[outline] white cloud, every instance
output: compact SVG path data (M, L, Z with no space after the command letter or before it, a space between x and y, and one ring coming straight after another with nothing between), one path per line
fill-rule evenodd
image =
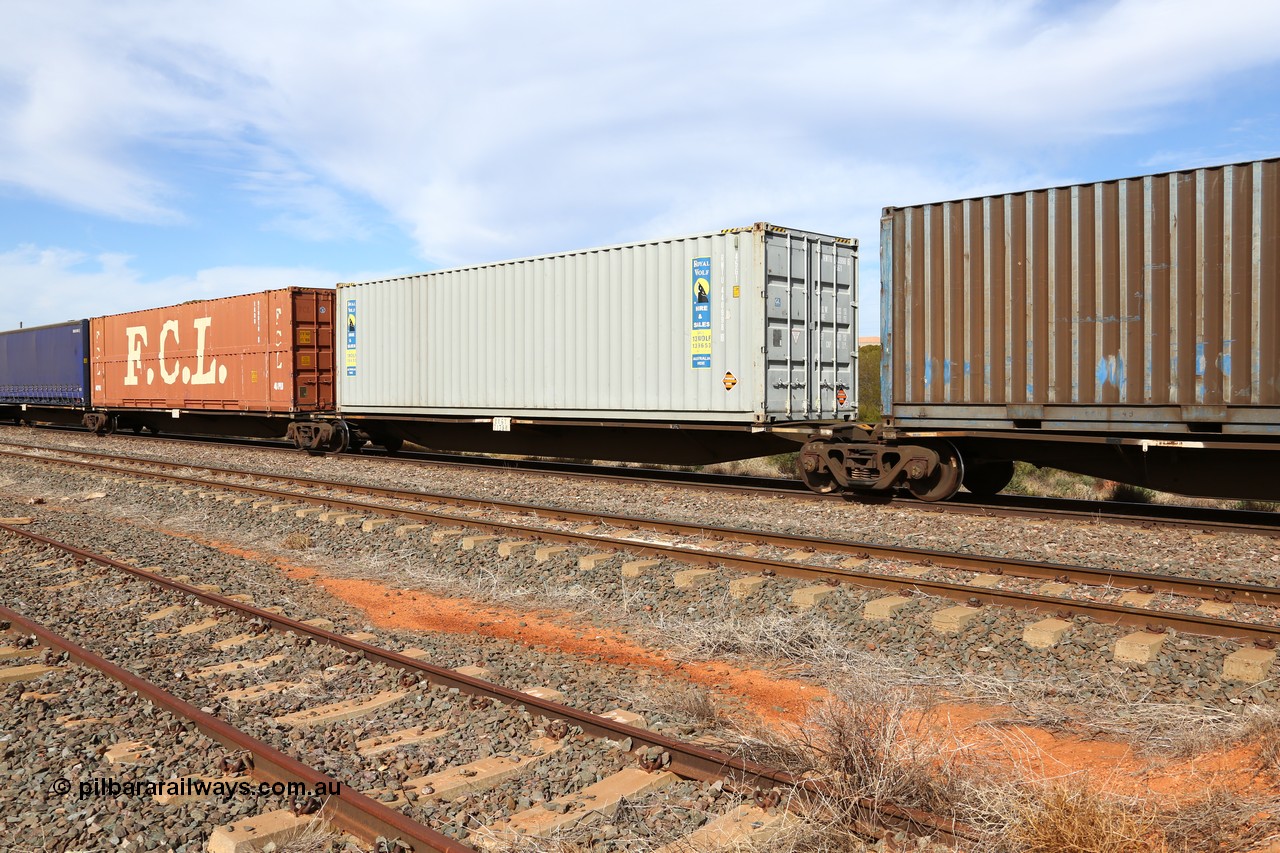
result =
M413 238L428 263L470 262L768 219L862 237L865 259L873 261L880 206L1061 181L1060 165L1083 147L1171 122L1238 73L1280 62L1280 3L1129 0L1083 4L869 0L863 3L655 2L643 6L603 3L238 2L202 4L10 2L0 43L0 183L85 210L134 221L165 223L200 217L185 176L217 174L261 212L260 226L315 240L364 235L376 226L361 218L377 208Z
M24 298L0 300L0 330L37 325L180 303L193 299L212 298L292 286L332 287L339 277L335 272L313 269L221 267L195 271L190 275L147 281L130 265L131 258L117 254L90 255L56 247L23 246L0 254L0 292L20 295Z

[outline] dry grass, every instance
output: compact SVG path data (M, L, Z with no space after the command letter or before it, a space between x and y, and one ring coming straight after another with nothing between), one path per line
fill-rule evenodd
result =
M706 473L771 478L798 478L796 465L799 453L795 452L732 461L704 466L700 470Z
M1106 497L1106 501L1130 503L1148 504L1153 502L1157 494L1154 490L1125 483L1117 482L1111 483Z
M1127 740L1149 758L1183 757L1242 744L1256 745L1258 774L1280 779L1280 709L1246 702L1226 709L1203 705L1130 701L1118 677L1100 674L1090 684L1073 686L1045 679L1010 680L962 673L935 674L895 666L880 653L866 654L851 649L836 627L815 615L773 616L700 623L666 621L655 629L690 656L765 655L801 664L839 686L834 697L794 730L737 732L734 739L744 755L831 782L832 795L805 814L806 821L763 849L794 851L861 851L865 833L855 822L858 798L912 805L955 818L977 830L989 852L1104 853L1147 850L1174 853L1213 849L1236 850L1279 829L1268 814L1280 815L1280 803L1246 800L1219 792L1176 810L1163 810L1161 801L1111 797L1097 792L1082 778L1033 785L1044 764L1033 744L1011 726L1004 747L978 757L931 711L936 695L969 695L1010 711L992 726L1031 724L1084 736Z
M842 690L791 731L758 730L738 736L744 753L755 759L782 766L827 784L825 795L805 804L792 804L804 817L761 849L802 853L864 851L869 828L861 804L866 801L918 807L967 826L979 839L975 849L991 853L1190 853L1194 851L1250 849L1280 831L1280 801L1214 788L1198 799L1169 808L1163 798L1114 797L1085 776L1031 782L954 739L909 690L878 688L873 679ZM1273 735L1277 727L1267 721L1264 731Z
M477 847L499 853L589 853L602 849L597 843L607 837L601 827L605 824L617 825L634 818L634 807L624 798L613 816L590 823L559 829L544 837L523 836L516 839L484 827L476 828L466 842L475 845L483 840L486 846ZM631 853L653 853L677 839L652 837L643 839L627 837L624 849Z
M1048 468L1039 468L1023 461L1015 464L1014 478L1004 492L1010 494L1043 497L1058 497L1085 500L1094 500L1256 511L1261 512L1280 512L1280 502L1260 500L1231 500L1195 497L1164 492L1095 477Z
M1132 853L1139 850L1154 853L1192 853L1252 850L1280 831L1280 802L1273 798L1253 796L1221 787L1212 787L1201 797L1170 807L1158 798L1143 799L1114 797L1101 793L1084 778L1073 777L1015 791L1010 798L1013 818L992 840L991 849L1040 853Z
M736 659L762 667L786 663L788 676L809 674L826 685L871 682L878 689L909 688L918 695L917 704L927 705L938 695L965 697L1003 709L1003 715L988 725L1028 725L1087 738L1104 737L1131 742L1137 753L1149 756L1185 756L1232 745L1274 728L1275 754L1280 757L1280 711L1268 705L1247 702L1226 708L1192 703L1131 701L1126 682L1115 673L1099 672L1076 685L1060 679L1025 676L1009 679L994 675L923 667L907 659L895 660L886 649L870 652L849 643L845 630L819 613L778 614L699 620L655 616L643 639L672 650L682 660Z
M351 837L332 829L328 821L322 820L315 820L303 827L299 833L275 846L275 853L360 853L362 847Z
M1231 790L1216 786L1199 798L1161 816L1162 830L1170 850L1179 853L1195 853L1208 850L1251 851L1280 832L1280 801Z
M644 717L656 713L681 722L713 727L725 724L727 720L723 708L711 692L697 685L671 682L658 689L639 694L635 698L635 706Z
M286 535L281 543L283 547L290 550L304 550L312 546L312 538L306 534L294 532Z
M1276 712L1272 711L1268 723L1248 732L1242 739L1257 745L1257 759L1256 772L1260 775L1268 778L1274 782L1280 782L1280 721L1278 721Z
M1015 466L1014 477L1004 492L1010 494L1044 497L1061 497L1088 500L1095 500L1100 498L1104 490L1099 479L1051 468L1040 468L1024 462L1017 462Z
M673 650L678 657L690 660L731 656L767 660L783 660L813 667L818 672L835 668L861 671L867 666L885 668L888 662L883 654L859 653L850 647L845 630L820 614L803 613L776 613L757 616L727 616L715 619L693 620L656 614L645 633L652 642Z
M1161 853L1170 849L1160 830L1160 814L1144 802L1113 799L1101 795L1084 780L1072 779L1030 790L1016 803L1003 840L1012 849L1035 853L1134 853L1138 851Z
M1280 512L1280 502L1250 499L1237 501L1230 505L1230 508L1245 511L1268 512Z

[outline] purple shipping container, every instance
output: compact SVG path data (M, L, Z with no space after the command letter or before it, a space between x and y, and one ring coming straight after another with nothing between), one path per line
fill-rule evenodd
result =
M84 407L88 405L88 319L0 333L0 406L27 405L39 406Z

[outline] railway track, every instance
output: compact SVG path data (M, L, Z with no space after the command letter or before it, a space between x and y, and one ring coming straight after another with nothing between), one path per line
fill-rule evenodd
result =
M1058 620L1079 617L1156 634L1176 632L1226 638L1270 648L1280 641L1280 590L1265 585L921 549L674 522L320 480L79 451L41 451L35 454L0 450L0 456L41 464L69 465L116 476L145 478L195 492L213 490L250 495L277 511L293 511L300 515L325 512L341 521L356 521L372 530L389 518L433 526L432 539L464 538L467 530L504 538L594 549L581 560L593 563L620 553L649 558L628 563L633 571L653 570L664 560L705 567L723 567L757 575L756 582L777 576L818 584L795 593L819 600L834 586L845 584L891 592L897 597L923 595L953 600L959 609L1003 606L1049 614ZM378 503L350 498L353 493L379 498ZM700 575L684 575L692 584L703 579Z
M411 650L396 651L370 643L372 638L334 633L322 618L303 621L208 586L166 575L162 567L140 568L105 555L2 524L8 564L43 556L34 575L11 570L2 581L8 601L23 600L39 617L0 607L1 625L15 640L4 652L9 659L54 649L45 665L26 665L25 680L56 672L68 658L114 680L154 705L189 723L229 752L218 773L201 781L233 784L250 775L261 781L324 787L327 797L299 796L282 811L250 816L210 830L210 849L229 849L255 834L266 844L266 830L292 831L319 816L378 850L461 851L498 847L519 839L562 830L610 813L623 797L638 798L687 781L698 791L715 784L722 813L669 849L706 849L768 835L788 819L787 804L800 811L811 794L824 794L824 784L631 725L625 713L594 715L546 697L493 684L479 675L433 666ZM483 792L535 769L546 756L562 749L594 750L609 773L592 784L569 785L541 806L499 815L474 814L449 837L423 815L422 804ZM502 707L506 716L467 735L467 741L492 741L494 732L520 730L530 741L492 756L387 785L382 777L359 792L350 783L378 754L443 738L448 728L469 726L467 712L487 712ZM975 840L969 831L922 812L860 800L848 812L873 835L896 830L957 844ZM373 717L392 705L412 708L413 725L361 740L339 757L332 740L308 739L306 734L338 721ZM293 677L339 672L339 683L357 694L299 709L286 698L301 682L260 680L282 668ZM155 753L158 745L133 740L110 747L124 765ZM325 753L327 769L341 761L355 767L336 776L306 765L287 752ZM64 635L40 624L41 618L67 624L88 639ZM290 731L288 751L265 741L263 733ZM49 703L60 699L38 685L23 698ZM448 697L467 696L464 712ZM438 706L455 709L453 715L432 714ZM91 726L105 721L63 720ZM20 677L7 669L6 682Z
M905 494L895 495L890 503L933 513L1117 524L1145 528L1190 528L1207 532L1255 534L1280 538L1280 513L1263 511L1009 495L982 498L963 492L946 502L924 502ZM798 480L646 468L629 468L556 461L509 459L420 451L404 451L391 455L374 446L361 451L361 458L480 471L509 470L602 482L653 483L715 491L720 493L786 497L802 501L883 504L885 499L813 493ZM147 436L141 440L201 445L214 444L249 447L265 452L296 454L300 452L289 442L221 437ZM49 427L54 430L89 434L80 427Z

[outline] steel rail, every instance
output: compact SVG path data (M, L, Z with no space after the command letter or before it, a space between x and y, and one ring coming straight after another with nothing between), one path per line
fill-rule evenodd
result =
M180 469L196 469L226 476L249 477L322 489L340 490L405 501L466 506L558 520L584 521L653 532L727 539L738 542L864 558L870 557L1037 580L1062 581L1280 608L1280 588L1223 580L1214 580L952 552L732 528L690 524L529 504L436 494L200 465L127 457L77 450L56 450L69 455L121 459L137 464ZM0 454L34 461L79 466L125 475L160 478L201 488L215 488L248 492L268 497L436 523L459 524L500 533L571 544L585 542L704 565L730 565L743 570L781 574L799 578L855 582L896 589L914 588L963 601L983 594L984 588L783 561L776 561L625 538L556 531L540 527L351 501L329 496L320 496L120 467L103 463L83 462L0 450ZM1062 609L1073 603L1066 598L987 590L986 595L1020 596Z
M1089 523L1102 522L1149 529L1155 527L1188 528L1217 532L1280 537L1280 513L1160 504L1145 504L1003 494L983 498L963 491L943 502L922 501L904 492L887 495L854 492L821 494L810 491L799 479L677 471L647 468L614 468L580 463L494 459L487 457L465 457L433 452L402 453L392 456L375 451L366 456L403 462L482 470L509 470L633 485L647 483L707 490L730 494L783 497L814 501L837 501L852 505L891 505L935 513L1018 518L1057 519ZM273 451L294 449L290 448L263 447ZM1236 513L1242 520L1226 518Z
M363 457L413 464L477 470L509 470L625 484L651 483L755 496L773 496L812 501L837 501L857 505L897 505L927 512L997 517L1055 519L1082 522L1102 522L1149 529L1157 527L1188 528L1214 532L1280 537L1280 513L1173 505L1112 503L1063 498L1005 495L981 498L963 492L945 502L925 502L905 494L881 495L853 493L817 494L805 488L800 480L645 468L621 469L583 463L504 459L485 456L465 456L429 451L399 453L393 456L375 449L363 452ZM274 440L163 435L144 437L149 441L253 447L261 451L297 453L294 444ZM87 432L81 427L54 427L63 431ZM1226 516L1238 514L1250 520L1232 520Z
M100 672L153 704L193 723L206 735L230 750L247 752L253 756L252 775L268 783L300 783L313 791L319 783L339 792L326 800L320 812L342 830L371 845L379 839L410 841L414 851L430 850L439 853L474 853L474 848L443 835L358 792L331 776L308 766L222 720L169 693L153 683L60 636L44 626L1 604L0 617L24 632L35 635L41 643L66 653L71 659Z
M522 705L550 719L561 719L580 727L591 736L618 740L632 738L634 743L648 747L659 747L672 754L672 767L683 776L708 781L723 779L746 782L756 787L795 786L800 780L781 771L692 744L687 744L651 731L622 724L600 716L420 661L405 655L295 620L289 617L206 590L36 533L0 523L0 530L58 549L85 560L105 565L151 583L197 598L209 605L265 623L275 630L294 633L339 648L348 653L357 653L372 661L425 676L428 681L472 695L498 700L505 704Z
M760 789L789 788L804 796L824 793L830 789L820 781L800 778L788 772L643 729L443 668L206 590L36 533L0 523L0 530L87 560L105 565L145 581L194 597L210 605L254 619L273 629L307 637L382 664L422 676L428 682L513 706L521 705L551 720L563 720L592 736L618 741L630 738L635 745L661 748L670 758L669 769L683 777L708 782L723 780ZM855 805L863 820L924 835L939 835L955 841L976 841L976 835L962 825L913 808L875 802L861 797ZM472 850L462 845L446 849L450 852ZM216 724L230 728L224 721L209 717ZM378 803L373 805L408 820Z
M127 476L143 476L205 488L246 492L280 500L297 501L367 513L438 523L460 524L500 534L567 544L586 543L648 556L668 558L697 565L729 567L765 575L780 575L835 584L844 583L888 590L930 594L972 605L1001 605L1071 616L1084 615L1106 624L1130 626L1161 632L1171 629L1189 633L1270 644L1280 643L1280 627L1170 611L1108 604L877 573L728 554L625 538L554 531L544 528L329 498L303 495L252 486L205 481L176 475L126 469L98 463L30 457L35 460L108 471ZM1185 584L1205 598L1210 591L1221 599L1236 589L1250 592L1250 599L1273 606L1280 589L1217 581L1212 586L1202 581L1016 561L1006 561L913 549L901 550L945 558L964 568L999 569L1004 566L1022 564L1046 577L1069 575L1073 570L1115 578L1136 575L1149 583L1163 581L1165 588ZM857 543L833 543L874 553L889 549ZM752 531L696 527L695 531L714 531L756 537ZM765 541L776 539L776 535L767 535ZM904 559L900 551L892 559Z

